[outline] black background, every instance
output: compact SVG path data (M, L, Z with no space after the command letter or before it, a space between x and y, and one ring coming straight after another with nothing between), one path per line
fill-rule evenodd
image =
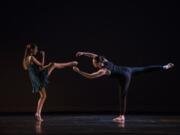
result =
M38 44L40 50L45 50L47 55L46 63L51 61L64 62L77 59L80 63L79 67L83 70L90 72L95 71L91 66L91 60L84 57L76 59L74 55L78 51L88 51L103 55L117 64L131 66L142 66L154 64L165 64L169 62L174 62L176 66L172 71L153 73L134 78L129 89L128 100L128 112L180 112L180 105L179 98L180 94L178 70L179 62L178 58L179 54L179 43L177 39L179 32L177 29L179 14L178 3L174 1L126 1L117 2L109 1L94 2L92 1L71 1L47 2L43 1L31 2L23 2L11 1L5 3L1 3L0 14L0 67L0 112L34 112L38 96L31 93L31 85L27 74L22 68L22 58L24 54L25 45L30 42ZM50 83L47 92L48 96L44 111L47 112L105 112L109 111L118 112L119 100L117 86L115 81L105 77L93 80L85 79L68 68L63 70L56 70L50 78Z

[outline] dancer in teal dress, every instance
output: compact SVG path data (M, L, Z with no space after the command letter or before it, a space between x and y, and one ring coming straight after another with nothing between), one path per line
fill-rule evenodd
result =
M35 93L40 92L38 91L42 90L43 86L46 90L47 89L48 83L48 70L46 69L40 70L38 65L34 64L30 64L28 68L28 69L30 80L32 84L32 92Z
M28 44L26 48L25 53L23 60L23 68L28 71L30 80L32 85L32 92L35 93L39 93L40 95L40 97L38 101L37 108L35 115L36 120L41 121L43 121L41 114L42 109L47 96L46 91L48 84L48 78L51 74L54 69L63 69L63 68L76 66L78 63L75 61L64 63L49 63L48 65L44 65L45 61L45 52L43 51L41 51L42 59L42 61L37 60L36 55L38 53L38 49L37 45L33 44Z

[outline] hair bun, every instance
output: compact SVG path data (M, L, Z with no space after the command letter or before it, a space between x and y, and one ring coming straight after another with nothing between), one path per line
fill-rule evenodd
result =
M31 45L29 44L25 47L29 49L31 48Z

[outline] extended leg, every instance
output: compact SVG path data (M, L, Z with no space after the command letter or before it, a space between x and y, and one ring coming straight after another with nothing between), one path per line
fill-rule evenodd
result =
M77 66L78 62L74 61L70 62L64 63L53 63L50 67L48 71L48 76L51 75L52 71L55 69L62 69L68 67L70 67Z
M161 71L170 69L174 67L174 64L172 63L168 63L168 64L161 66L163 65L153 65L142 67L132 67L131 70L132 74L140 74L152 72L157 71Z
M146 73L158 71L163 71L164 67L163 69L163 66L147 66L145 67L132 67L131 70L133 75L136 75Z

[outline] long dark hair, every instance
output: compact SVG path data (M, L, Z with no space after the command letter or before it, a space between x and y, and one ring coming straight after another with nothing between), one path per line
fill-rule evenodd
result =
M23 66L24 70L27 70L28 69L27 64L27 57L31 55L32 55L32 51L37 47L37 45L33 43L31 43L26 46L24 57L23 60Z

